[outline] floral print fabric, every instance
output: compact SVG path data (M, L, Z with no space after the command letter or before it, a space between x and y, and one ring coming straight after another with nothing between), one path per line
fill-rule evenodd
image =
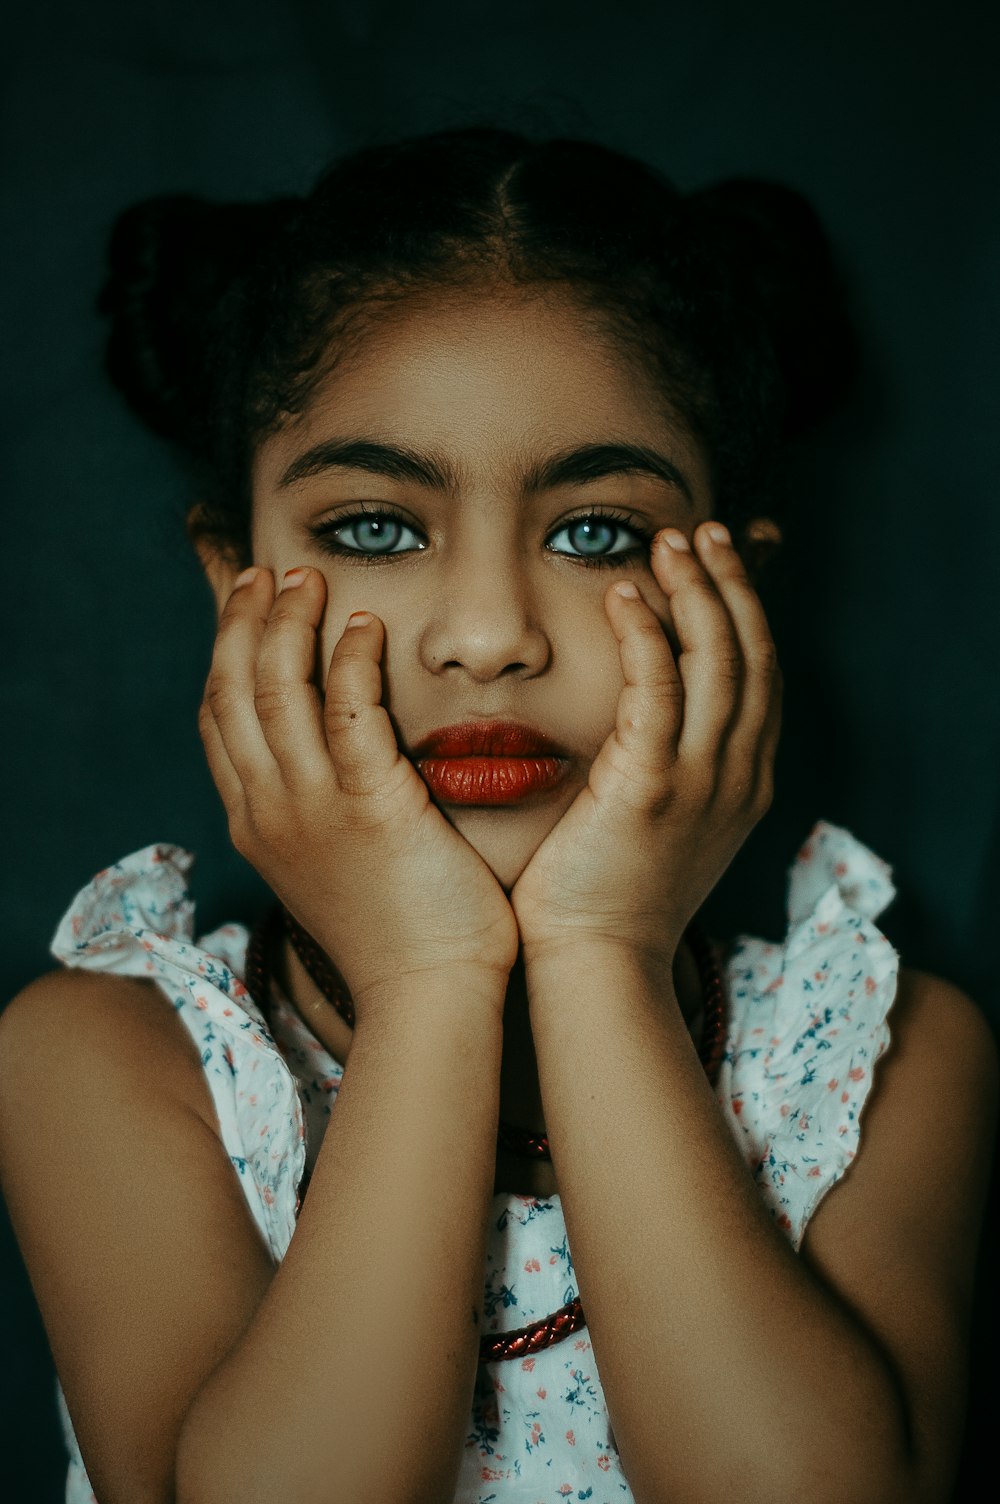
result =
M820 821L796 857L789 877L788 932L781 945L741 935L731 948L722 973L727 1003L726 1047L717 1083L717 1098L772 1216L797 1249L810 1216L859 1151L861 1113L872 1084L874 1067L890 1042L887 1015L895 996L898 956L873 922L895 894L888 867L844 830ZM226 925L196 940L186 876L194 858L180 847L162 844L148 847L105 869L79 894L58 926L51 950L65 965L153 979L198 1045L225 1146L248 1206L277 1264L293 1236L303 1172L314 1164L344 1072L285 998L276 996L270 1029L242 981L249 932L241 925ZM558 1500L631 1501L632 1495L618 1457L588 1334L586 1328L529 1358L480 1365L455 1504L550 1504ZM561 1307L579 1293L558 1194L544 1200L503 1192L492 1200L484 1280L484 1330L511 1332ZM66 1504L95 1501L60 1391L59 1400L70 1457ZM454 1234L442 1218L442 1242Z

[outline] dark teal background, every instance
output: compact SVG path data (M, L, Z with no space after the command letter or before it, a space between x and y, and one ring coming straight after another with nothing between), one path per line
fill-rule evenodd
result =
M688 189L734 173L771 177L804 190L823 216L849 275L866 355L857 396L797 466L797 507L766 592L785 668L787 705L777 804L727 875L711 909L717 930L781 934L784 869L816 817L844 824L893 864L900 896L883 923L907 962L958 980L997 1023L996 944L1000 895L997 434L998 237L995 7L955 4L650 3L369 4L202 0L150 6L103 0L84 6L41 2L4 21L2 362L4 627L4 998L50 964L46 944L68 901L99 867L154 839L196 849L201 927L254 914L262 889L231 850L194 723L213 630L211 604L181 531L186 489L161 447L135 424L101 375L102 331L94 310L108 225L125 204L165 190L252 197L305 188L330 156L381 135L485 119L548 134L586 135L645 157ZM0 1493L45 1504L60 1497L64 1467L51 1401L52 1369L26 1278L6 1226L3 1237ZM983 1271L969 1457L982 1445L995 1408L996 1295Z

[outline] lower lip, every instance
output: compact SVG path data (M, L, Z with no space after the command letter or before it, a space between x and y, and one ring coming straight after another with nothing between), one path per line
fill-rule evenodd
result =
M468 756L422 759L416 765L432 793L443 802L468 805L499 806L516 803L532 795L551 789L561 781L568 767L568 761L550 756Z

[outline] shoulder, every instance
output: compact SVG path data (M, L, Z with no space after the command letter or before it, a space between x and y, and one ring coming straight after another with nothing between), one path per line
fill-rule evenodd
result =
M945 1112L950 1111L969 1126L977 1125L979 1132L996 1118L1000 1069L997 1045L992 1028L981 1008L962 989L941 978L912 968L900 968L896 999L890 1014L892 1041L886 1061L886 1089L913 1106L925 1099Z
M900 967L896 1002L892 1018L898 1019L902 1008L904 1023L912 1024L914 1019L922 1018L925 1025L946 1028L957 1040L982 1045L992 1041L992 1031L981 1008L960 987L945 979L916 968Z
M96 1094L129 1089L171 1097L210 1121L213 1113L195 1044L160 989L152 981L74 969L59 969L41 975L13 998L0 1015L0 1125L25 1098L66 1097L70 1083L78 1110L86 1110L86 1102Z
M246 1328L273 1274L272 1259L219 1132L197 1049L168 998L150 981L73 969L44 975L15 997L0 1019L0 1179L95 1496L111 1499L166 1499L173 1473L180 1422L208 1376Z
M927 1137L927 1152L932 1162L946 1158L953 1167L960 1155L984 1184L992 1157L1000 1093L1000 1059L993 1029L979 1005L954 984L925 972L904 968L900 972L896 1003L890 1016L895 1050L889 1049L885 1082L885 1119L901 1134L904 1117L921 1126ZM932 1150L931 1133L935 1122L941 1131L936 1150Z
M996 1136L1000 1071L997 1046L991 1025L978 1005L962 990L943 978L905 967L900 971L896 1001L890 1014L891 1044L875 1082L866 1129L877 1154L913 1166L913 1191L917 1188L916 1160L923 1159L925 1177L935 1176L945 1194L943 1182L951 1181L956 1228L970 1234L978 1224Z
M891 1038L862 1111L859 1149L846 1174L829 1190L808 1223L800 1250L804 1261L848 1305L892 1359L906 1400L915 1443L926 1462L928 1497L944 1497L962 1431L975 1274L997 1124L998 1058L991 1028L977 1005L959 987L927 973L903 968L889 1018Z
M900 970L896 999L889 1015L891 1043L876 1068L870 1093L862 1109L859 1150L847 1173L828 1191L807 1225L801 1249L807 1257L822 1263L853 1265L870 1273L891 1259L898 1271L908 1266L915 1280L926 1280L928 1291L946 1285L954 1297L956 1319L971 1302L976 1253L996 1135L998 1103L998 1056L990 1025L978 1006L959 988L939 977L906 968Z
M941 1259L950 1260L969 1286L973 1270L967 1244L974 1239L981 1218L996 1131L1000 1074L997 1048L989 1022L976 1003L958 987L938 976L902 967L889 1019L890 1045L877 1065L870 1094L862 1109L860 1147L848 1174L828 1193L807 1226L805 1238L812 1250L850 1230L857 1217L880 1212L869 1233L876 1242L894 1236L889 1218L895 1210L900 1237L933 1220L938 1230L921 1227L924 1248L937 1242Z

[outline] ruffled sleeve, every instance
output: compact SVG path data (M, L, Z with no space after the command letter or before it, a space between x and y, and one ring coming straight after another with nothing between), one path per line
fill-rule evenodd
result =
M889 1044L888 1013L895 998L899 957L873 922L895 895L889 867L845 830L820 821L799 852L789 875L787 936L782 946L743 936L738 939L726 966L726 990L731 1002L731 1020L716 1092L772 1214L797 1249L816 1205L849 1167L859 1148L861 1114L873 1083L874 1067Z
M218 1119L222 1141L240 1179L248 1204L276 1262L284 1255L294 1229L305 1151L302 1113L292 1076L236 968L243 968L248 937L244 926L226 925L197 943L193 935L193 907L185 881L194 857L178 845L154 844L103 870L79 893L60 922L50 949L64 965L153 980L178 1012L198 1048Z

